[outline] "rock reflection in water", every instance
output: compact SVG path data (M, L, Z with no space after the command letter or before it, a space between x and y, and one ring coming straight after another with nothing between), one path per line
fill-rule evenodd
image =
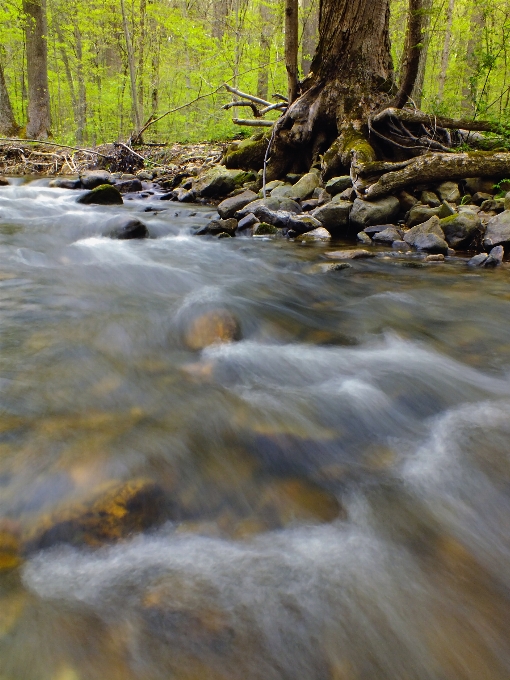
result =
M309 248L285 242L211 241L189 238L190 230L208 221L211 210L194 207L143 215L152 238L136 244L103 239L102 228L111 218L136 215L144 206L94 207L76 205L72 192L29 185L0 188L0 309L3 324L0 365L0 680L241 680L481 680L510 678L509 587L510 460L509 451L510 288L505 268L472 276L461 261L429 266L397 254L352 261L350 268L324 272L324 253L350 247L347 243ZM144 515L144 489L157 490L158 505Z

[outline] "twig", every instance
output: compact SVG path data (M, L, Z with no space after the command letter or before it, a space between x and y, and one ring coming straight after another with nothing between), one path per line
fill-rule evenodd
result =
M265 153L263 167L263 185L262 189L263 193L263 198L266 199L266 177L267 165L270 157L270 153L271 147L275 137L277 126L274 124L271 136L269 140L267 148Z
M282 103L273 104L265 108L260 111L260 115L262 116L269 112L273 110L279 110L286 111L288 107L289 106L285 103L281 102Z
M0 141L10 142L33 143L44 145L53 146L61 148L66 148L85 153L94 154L104 158L109 158L108 156L99 152L92 150L75 147L46 141L32 139L10 138L6 138L0 137Z
M277 99L288 104L288 98L285 96L278 93L275 93L272 95L273 99Z
M125 149L133 155L138 158L145 162L145 158L139 154L135 152L135 151L125 144L120 142L116 142L115 141L114 146L119 146Z
M275 121L261 120L251 120L239 119L233 118L232 122L238 125L244 126L255 127L273 127Z

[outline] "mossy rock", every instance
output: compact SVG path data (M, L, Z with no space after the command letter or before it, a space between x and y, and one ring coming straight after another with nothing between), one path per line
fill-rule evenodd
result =
M224 165L228 168L238 168L246 170L258 170L263 167L264 159L269 142L270 134L257 134L239 143L231 145L227 150L223 160Z
M10 522L4 521L0 521L0 572L16 568L21 562L21 555L20 540L17 529Z
M273 236L281 234L281 229L268 223L262 222L258 224L253 228L253 236Z
M169 518L169 503L162 488L154 482L142 479L123 483L116 482L107 484L91 497L72 504L66 504L40 519L34 526L25 531L23 538L23 553L27 554L62 543L78 546L85 545L95 547L114 542L145 530Z
M103 184L87 192L78 198L78 203L88 205L92 204L105 205L123 205L123 199L121 193L114 186L107 184Z

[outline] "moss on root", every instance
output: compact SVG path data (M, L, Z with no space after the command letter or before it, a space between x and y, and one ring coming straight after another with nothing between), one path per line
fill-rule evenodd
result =
M259 170L263 165L265 156L269 141L270 134L264 133L260 133L240 142L237 142L231 145L227 150L223 159L223 164L228 168L237 168L245 170Z

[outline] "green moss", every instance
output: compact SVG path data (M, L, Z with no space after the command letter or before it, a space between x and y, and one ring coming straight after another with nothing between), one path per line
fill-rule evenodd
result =
M453 214L440 220L440 224L445 226L450 224L456 221L459 216L458 214Z
M262 168L269 141L269 134L257 134L244 141L235 143L228 148L223 160L224 163L227 168L239 168L245 170L258 170Z

